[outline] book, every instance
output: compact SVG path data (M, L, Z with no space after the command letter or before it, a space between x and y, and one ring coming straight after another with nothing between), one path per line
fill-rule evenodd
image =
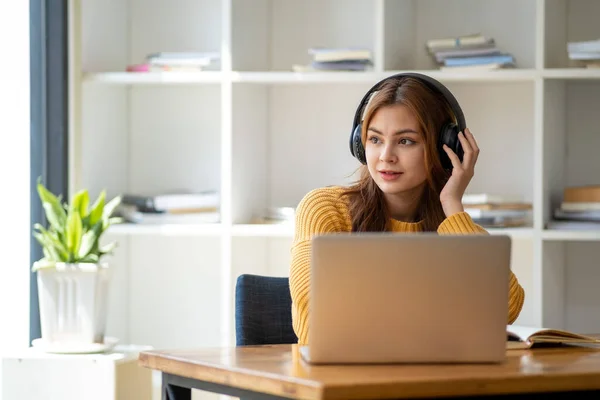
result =
M538 345L559 345L563 344L570 345L600 345L600 334L596 337L592 336L575 333L563 330L543 328L538 328L515 325L507 325L507 349L528 349Z
M571 42L567 43L567 50L569 53L578 52L584 53L587 52L600 52L600 39L595 39L591 40L588 40L576 42Z
M216 223L220 223L220 214L218 208L191 209L174 211L170 210L165 212L147 212L139 211L135 205L125 204L122 203L117 207L116 214L124 219L126 222L138 224L195 224Z
M515 195L504 195L489 193L472 193L468 194L463 194L462 201L465 206L468 205L493 204L520 203L522 202L521 196Z
M577 202L596 202L600 201L600 185L589 185L585 186L579 186L567 187L563 190L564 202L576 203Z
M204 69L200 66L190 65L189 66L181 65L155 65L147 63L140 64L131 64L126 67L126 72L199 72Z
M460 49L479 46L491 46L496 44L493 38L486 37L479 33L472 33L474 34L460 35L462 36L439 38L431 39L426 41L426 48L431 52L443 49Z
M465 57L456 57L446 58L443 60L444 66L448 67L459 66L464 66L485 65L490 64L497 65L495 64L506 65L514 65L515 61L513 56L509 54L498 54L496 55L488 55Z
M562 202L560 208L561 210L566 211L585 211L600 210L600 202L596 201L597 202Z
M313 61L322 63L327 62L357 61L359 60L366 61L371 61L371 52L369 49L359 48L332 48L314 47L309 49L309 54L313 56Z
M435 58L438 63L442 63L445 59L449 58L458 57L468 57L490 55L500 55L501 51L495 46L490 47L472 48L451 50L439 51L434 54Z
M588 210L572 211L561 209L557 209L554 213L554 218L557 220L585 221L589 221L600 222L600 210Z
M360 60L352 61L344 61L322 62L314 61L311 63L311 67L316 70L325 70L348 71L364 71L371 65L371 61L366 61Z
M473 208L469 206L465 206L464 211L469 214L473 218L490 218L501 217L512 218L510 217L518 218L526 216L528 214L528 210L516 209L489 209Z
M592 221L584 221L562 220L555 220L549 221L546 225L546 229L559 230L566 230L571 231L575 230L582 231L595 231L600 230L600 223Z
M468 208L472 209L487 210L521 210L523 211L532 210L532 203L519 203L521 202L510 203L506 203L491 203L473 204L469 204Z
M483 64L456 66L446 66L442 65L438 68L442 71L457 72L468 72L489 71L503 69L508 69L514 66L510 64L492 63Z
M187 209L213 207L219 207L219 193L215 191L195 192L188 192L183 191L179 192L163 193L153 195L149 195L133 193L127 193L123 194L122 199L123 204L133 205L137 207L139 211L148 212L161 212L176 209Z
M220 60L220 54L216 52L158 52L156 53L148 54L146 57L146 62L151 65L164 66L209 66L214 61Z

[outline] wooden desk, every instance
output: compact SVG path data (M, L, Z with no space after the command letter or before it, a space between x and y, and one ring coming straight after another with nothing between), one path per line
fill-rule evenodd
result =
M573 391L587 391L587 398L600 398L600 349L570 347L527 350L510 350L506 363L495 365L388 365L362 366L311 366L301 359L296 345L265 346L212 349L165 351L148 351L140 353L139 362L142 366L163 372L163 399L173 400L190 399L190 387L247 399L328 399L417 398L478 395L482 396L516 394L521 398L531 398L522 395L540 393L539 399L558 398L571 399L579 394ZM555 392L551 397L548 392Z

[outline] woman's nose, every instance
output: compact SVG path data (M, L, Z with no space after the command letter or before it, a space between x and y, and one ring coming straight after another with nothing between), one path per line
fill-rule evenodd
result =
M397 161L397 156L395 155L394 148L392 145L384 145L380 154L380 161L392 163Z

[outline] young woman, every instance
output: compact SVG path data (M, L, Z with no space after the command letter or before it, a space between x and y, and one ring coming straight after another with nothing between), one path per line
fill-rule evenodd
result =
M300 202L296 211L296 229L291 252L290 283L293 325L299 344L307 344L309 327L310 250L312 235L337 232L357 232L378 231L415 232L432 231L441 234L487 234L486 230L476 224L464 210L462 203L463 194L474 174L474 169L479 153L477 142L468 128L458 134L461 150L456 152L446 145L439 145L449 120L455 122L457 103L453 105L443 93L434 89L421 78L409 76L389 77L381 82L365 106L361 105L356 113L362 117L357 136L363 154L357 157L363 162L360 181L349 187L333 186L311 190ZM516 320L523 306L525 292L511 271L507 320L509 324ZM445 161L453 167L444 167L444 156L448 157Z

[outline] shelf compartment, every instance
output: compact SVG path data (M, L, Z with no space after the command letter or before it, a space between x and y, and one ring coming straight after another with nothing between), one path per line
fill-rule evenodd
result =
M312 61L308 51L310 47L364 47L375 51L375 2L358 0L306 0L302 1L288 0L271 1L267 0L232 0L232 62L233 70L244 71L292 71L293 65L307 65Z
M544 12L545 18L544 57L544 67L551 69L555 68L560 69L570 67L581 66L580 62L569 59L567 43L594 40L600 38L600 24L598 24L598 15L600 15L600 3L596 0L547 0L543 2L545 8Z
M233 120L233 205L233 223L245 223L259 217L268 207L296 207L301 198L313 188L335 184L349 184L354 178L354 173L361 164L351 156L348 145L354 110L370 83L350 85L336 84L310 85L278 85L272 86L237 83L233 85L233 114L239 116ZM307 125L308 115L312 121Z
M385 70L400 69L430 69L435 67L435 59L427 52L426 44L427 40L461 36L477 33L494 38L496 44L501 51L513 54L518 68L535 68L536 24L536 0L425 0L384 0L384 66ZM510 29L507 29L506 21L510 21Z
M220 88L216 86L146 86L129 88L122 86L93 85L84 90L82 99L84 110L81 122L79 157L74 160L78 163L72 167L78 171L75 187L87 187L94 198L104 188L111 197L120 194L137 194L148 195L181 191L197 192L208 191L220 191L221 137Z
M149 54L160 52L202 52L221 53L222 2L218 0L174 0L167 2L155 0L104 1L92 0L81 3L81 49L77 49L81 55L81 70L91 74L106 72L125 71L127 65L143 63L145 58Z
M468 194L484 193L517 198L521 201L533 204L534 192L533 157L535 152L534 133L534 82L507 82L465 83L449 82L446 86L454 93L465 115L467 125L475 137L481 152L475 167L475 174L466 190ZM506 125L506 121L511 121L509 129Z
M562 205L565 188L600 184L600 179L597 173L600 169L600 158L598 158L596 149L600 146L600 135L598 135L600 100L600 82L560 80L545 80L544 85L544 106L543 177L543 228L549 227L548 222L553 220L554 211ZM573 231L566 231L567 225L555 232L550 227L547 234L569 237L588 237L592 235L578 229L578 223L574 221Z
M220 88L216 86L188 87L178 86L172 87L137 87L131 90L130 100L131 104L130 162L129 185L128 190L138 193L150 193L173 192L180 190L192 192L219 191L221 183L219 174L221 162L220 157L221 137Z
M218 346L222 344L221 324L228 316L223 305L224 297L220 285L215 283L221 279L222 270L230 267L223 263L222 255L221 237L207 237L200 240L195 237L164 237L142 236L129 238L129 256L124 267L128 269L128 289L126 293L127 303L123 305L114 304L113 312L126 315L129 332L128 339L134 343L149 343L153 346L160 347L193 346L201 342L203 346Z
M597 283L600 279L600 270L597 266L596 260L600 257L600 249L595 243L584 240L566 240L544 241L542 245L543 252L542 256L543 274L537 277L541 291L542 317L541 325L578 332L594 332L600 330L600 323L597 318L590 318L600 306L600 292L597 288Z

